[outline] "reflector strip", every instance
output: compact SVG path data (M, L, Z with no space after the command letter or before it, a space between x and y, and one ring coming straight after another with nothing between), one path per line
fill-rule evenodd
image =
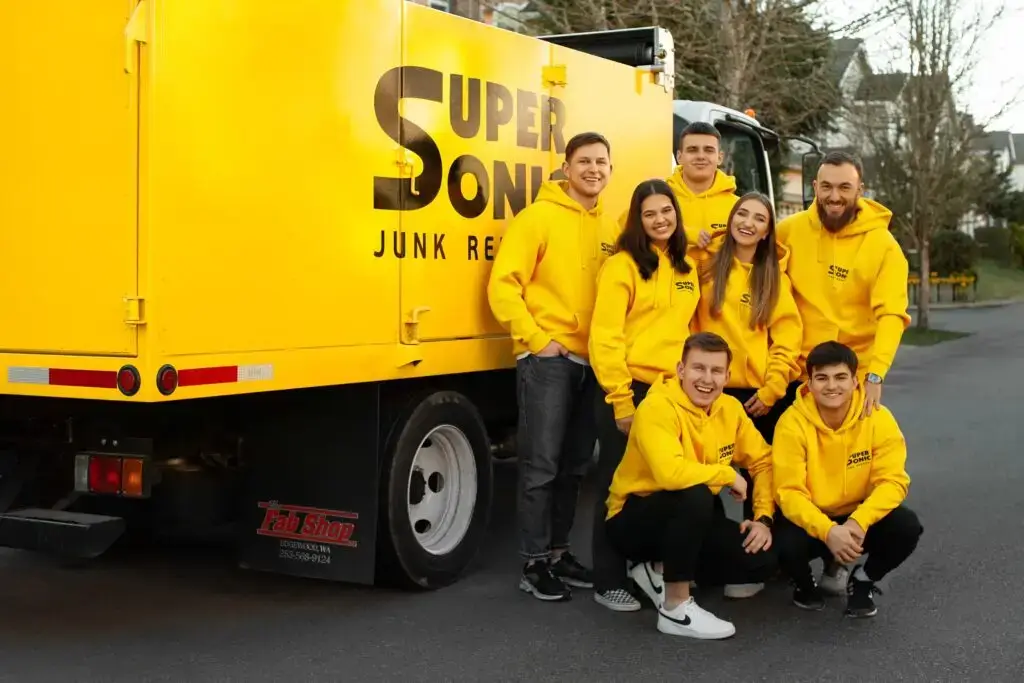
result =
M113 389L117 388L117 371L72 369L28 367L7 367L7 382L14 384L29 384L59 386L69 386Z
M178 369L178 386L182 387L254 381L265 381L273 379L273 367L270 363L260 365L224 366L219 367Z

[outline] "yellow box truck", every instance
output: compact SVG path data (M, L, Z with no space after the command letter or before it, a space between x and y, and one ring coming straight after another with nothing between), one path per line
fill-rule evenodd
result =
M673 108L672 37L658 28L566 42L528 37L399 0L57 0L0 0L0 438L0 545L76 557L95 557L132 528L148 534L231 525L243 567L368 584L383 574L428 589L453 582L473 557L485 533L492 496L491 451L515 430L514 362L508 336L489 313L484 285L505 226L560 166L568 137L587 129L610 138L616 171L605 201L621 212L638 180L665 175Z

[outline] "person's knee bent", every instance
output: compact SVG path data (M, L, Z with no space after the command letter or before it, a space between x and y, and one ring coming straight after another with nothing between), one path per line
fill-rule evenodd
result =
M695 524L705 525L710 523L714 510L715 496L706 485L697 485L686 489L664 492L670 519L680 519Z
M901 505L890 512L888 516L888 528L887 533L893 541L902 545L916 545L923 532L923 527L917 514L911 509Z

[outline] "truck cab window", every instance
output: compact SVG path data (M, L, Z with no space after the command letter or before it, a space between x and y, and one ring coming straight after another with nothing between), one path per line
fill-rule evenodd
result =
M736 177L738 195L755 190L768 195L768 180L761 140L749 132L735 126L720 122L716 125L722 135L721 147L724 153L724 159L721 169L727 173Z

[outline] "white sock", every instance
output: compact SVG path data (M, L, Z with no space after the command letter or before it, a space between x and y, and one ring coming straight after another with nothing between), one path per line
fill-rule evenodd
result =
M858 565L853 573L853 577L855 580L868 582L871 581L865 572L862 565Z

